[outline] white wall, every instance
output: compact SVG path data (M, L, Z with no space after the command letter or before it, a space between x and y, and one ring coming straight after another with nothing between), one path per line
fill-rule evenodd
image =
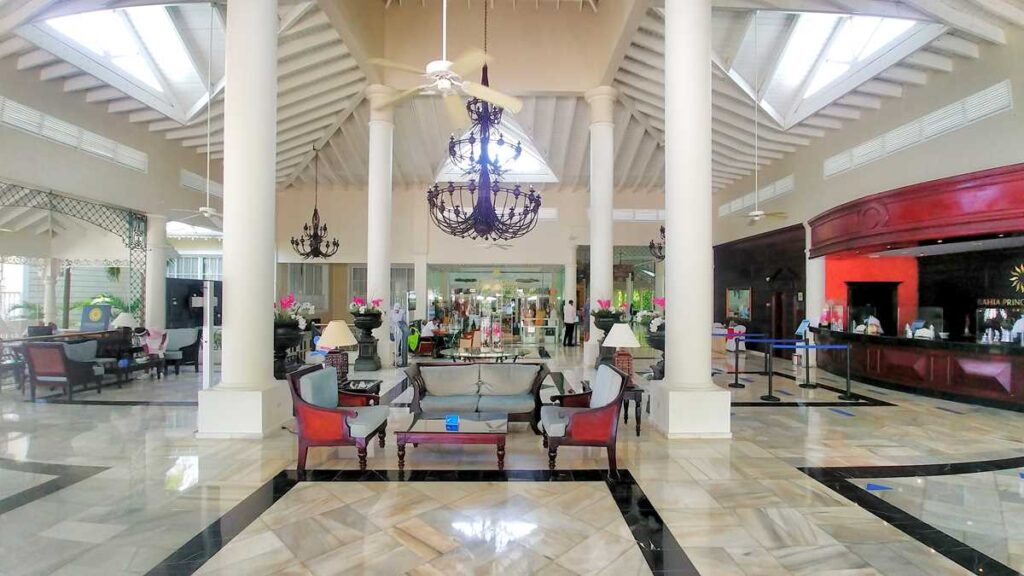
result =
M194 148L184 148L176 141L166 140L162 132L149 132L146 123L129 123L127 114L109 114L104 103L87 103L83 92L62 92L61 81L41 82L38 70L16 71L16 58L9 57L0 61L0 95L147 153L149 157L149 173L143 173L57 143L5 126L0 126L0 179L145 212L165 213L172 208L193 209L204 202L203 194L180 187L180 169L184 168L201 175L205 173L204 157L196 153ZM214 167L214 179L220 179L219 162Z
M763 210L788 212L786 219L767 219L750 228L741 213L718 218L717 206L753 191L752 178L748 178L715 195L715 244L722 243L802 222L831 208L858 198L912 184L1024 161L1024 30L1007 27L1008 45L998 46L982 43L980 60L956 58L953 73L929 73L927 85L919 87L905 87L902 99L884 99L881 111L863 111L861 120L843 122L844 126L762 170L759 178L761 186L791 174L795 176L795 192L764 204ZM1015 110L1002 113L850 171L824 179L822 168L825 159L1002 81L1011 78Z

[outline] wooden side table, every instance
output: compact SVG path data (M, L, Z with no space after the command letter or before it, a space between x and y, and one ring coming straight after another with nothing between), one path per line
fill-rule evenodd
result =
M623 404L624 422L628 424L629 410L629 402L633 401L635 405L635 422L636 436L639 437L641 429L641 418L644 389L636 385L631 387L626 387L623 394Z

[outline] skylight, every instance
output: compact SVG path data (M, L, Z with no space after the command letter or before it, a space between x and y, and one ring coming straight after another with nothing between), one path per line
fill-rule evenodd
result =
M522 152L518 159L513 161L508 147L491 147L492 152L496 150L499 161L507 170L503 177L503 181L511 183L551 183L559 181L524 131L507 114L502 117L501 131L506 141L514 142L518 141L522 143ZM437 175L436 182L465 182L466 178L462 171L453 164L450 158L446 158ZM462 137L468 137L468 130Z
M852 16L842 22L834 40L830 43L820 64L810 81L803 97L806 98L816 93L842 76L855 66L866 61L892 42L901 36L916 23L910 20L862 16Z
M134 78L157 92L163 92L163 89L146 59L136 33L120 11L116 10L107 10L81 13L47 20L47 25L99 57L109 61Z

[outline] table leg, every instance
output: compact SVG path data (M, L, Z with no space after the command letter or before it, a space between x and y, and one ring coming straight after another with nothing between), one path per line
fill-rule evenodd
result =
M641 422L641 410L642 398L635 400L635 406L636 434L638 438L640 436Z
M625 399L623 403L623 409L624 423L628 424L629 408L629 400Z
M498 470L503 472L505 461L505 439L500 439L497 444L497 448Z
M397 439L397 449L399 470L402 471L405 467L405 451L406 451L404 439Z

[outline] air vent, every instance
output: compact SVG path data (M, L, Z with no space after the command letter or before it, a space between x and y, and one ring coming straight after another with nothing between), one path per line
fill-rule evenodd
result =
M1012 91L1010 81L1006 80L988 88L901 126L883 135L826 159L823 164L823 174L826 179L872 162L926 141L957 130L977 121L1013 108Z
M759 204L763 204L768 201L790 193L795 190L795 179L792 174L765 186L759 190L758 198ZM719 217L724 217L734 213L745 212L747 208L752 208L755 203L755 194L752 192L719 206L718 211Z
M79 150L108 160L144 173L148 171L148 154L117 142L9 99L0 97L0 124L8 126L54 142L75 148Z

